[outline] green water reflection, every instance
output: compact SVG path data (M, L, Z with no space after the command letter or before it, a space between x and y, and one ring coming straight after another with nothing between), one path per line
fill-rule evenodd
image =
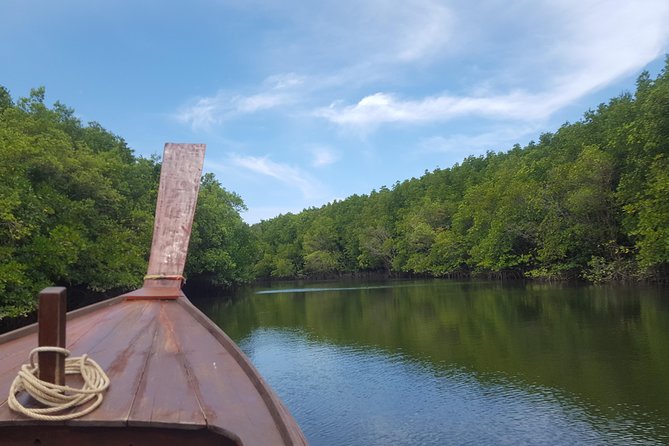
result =
M532 284L514 285L481 282L420 281L369 284L330 282L316 284L282 283L274 286L242 289L232 300L195 298L195 302L236 341L242 343L258 330L275 329L298 330L317 342L397 355L426 364L435 370L466 370L474 374L479 382L506 380L520 386L555 389L570 399L612 418L634 415L630 422L651 423L656 439L669 440L669 299L664 288L638 287L599 288Z

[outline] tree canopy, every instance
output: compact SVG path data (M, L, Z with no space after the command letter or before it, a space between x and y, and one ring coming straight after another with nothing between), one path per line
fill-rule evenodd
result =
M549 280L579 279L597 282L616 280L666 279L669 271L669 58L663 71L654 80L645 72L638 78L635 94L623 94L585 113L579 122L567 123L524 147L516 145L508 151L469 157L449 168L426 171L424 175L296 214L282 215L249 227L239 215L246 208L240 196L224 189L212 174L203 175L186 270L188 278L225 286L260 278L317 277L369 273L456 277L478 275L501 277L528 277ZM58 102L49 108L44 102L45 88L33 89L28 97L14 100L5 88L0 88L0 317L21 314L33 309L39 289L51 285L82 286L94 291L125 290L139 285L146 269L160 168L159 158L137 157L123 139L94 122L82 124L72 109Z
M7 89L0 87L0 231L0 317L25 313L33 308L40 288L51 285L82 286L94 291L123 290L140 285L146 270L151 238L160 167L159 159L136 157L123 139L107 131L99 123L82 124L71 109L57 102L50 109L44 102L45 88L34 89L27 98L21 98L14 102ZM250 228L240 220L239 211L245 206L238 196L225 190L211 175L204 175L196 215L191 254L188 264L188 276L228 284L250 279L255 256Z
M254 225L262 253L255 272L261 277L289 277L378 272L442 277L475 275L540 278L549 280L580 279L598 281L666 278L669 262L669 58L664 69L654 81L646 72L639 77L635 94L624 94L586 113L579 122L565 124L554 133L547 133L525 147L517 145L507 152L468 158L448 169L438 169L365 195L352 197L295 215L287 214Z

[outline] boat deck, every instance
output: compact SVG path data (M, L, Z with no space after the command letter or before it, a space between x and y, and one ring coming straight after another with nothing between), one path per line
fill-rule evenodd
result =
M0 336L0 432L11 433L18 426L49 426L54 434L72 427L89 427L105 428L123 427L140 432L145 428L192 430L206 430L219 436L218 444L268 445L281 444L306 444L303 435L292 417L248 360L232 341L182 295L177 300L126 300L123 296L68 314L67 347L75 357L86 353L105 370L112 382L100 407L86 416L63 422L47 422L34 420L9 410L7 403L9 388L21 365L28 362L28 352L37 345L36 326L31 326ZM189 438L195 441L199 434L194 433ZM80 385L68 377L70 385Z

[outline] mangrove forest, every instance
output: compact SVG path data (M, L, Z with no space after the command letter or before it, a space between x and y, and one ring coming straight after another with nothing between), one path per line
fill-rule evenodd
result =
M203 176L186 271L188 279L224 287L257 279L317 278L372 274L400 276L529 278L537 280L622 281L664 281L669 276L669 60L655 79L645 72L638 77L635 92L623 94L585 113L580 121L568 123L524 146L516 145L507 150L469 157L451 167L426 170L423 175L295 214L284 214L251 226L243 221L244 202L239 195L224 188L211 172ZM98 292L138 287L146 270L161 159L137 156L124 140L95 122L82 123L73 110L61 103L45 104L45 88L35 88L27 97L13 98L8 89L0 88L0 318L34 310L38 290L51 285L75 286Z

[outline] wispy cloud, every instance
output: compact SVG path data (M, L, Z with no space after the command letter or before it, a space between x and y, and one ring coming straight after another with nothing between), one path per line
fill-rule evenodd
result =
M549 5L525 5L531 9L543 8L540 12L545 15L553 13L556 19L550 29L540 30L540 23L525 31L527 39L533 39L532 33L544 33L543 38L530 48L519 47L517 51L526 51L525 58L512 58L517 65L500 65L497 78L484 79L468 87L473 94L439 93L418 98L386 92L379 92L365 96L356 103L350 104L340 100L332 102L330 106L317 108L313 114L341 126L370 130L381 124L390 123L414 124L445 121L462 116L475 116L499 120L517 120L535 122L548 118L557 111L590 93L606 86L622 77L638 72L644 65L655 59L665 51L669 42L669 1L648 0L642 5L625 1L609 3L565 0ZM527 85L528 72L534 74L531 85ZM513 81L517 77L522 83Z
M356 105L346 106L335 103L326 108L316 109L315 115L325 118L337 124L364 127L372 127L384 123L418 123L442 121L462 116L475 115L498 118L523 119L529 115L533 117L545 117L556 108L555 100L546 102L544 98L519 91L504 95L484 97L445 95L429 97L418 100L402 100L391 94L383 93L377 93L363 98Z
M231 154L229 159L232 165L249 170L255 173L273 178L292 187L299 189L305 198L314 198L318 196L321 186L319 182L303 171L298 167L291 165L274 162L267 157L245 156L235 154Z
M249 96L233 95L224 91L219 91L215 96L198 98L191 104L182 107L175 116L178 121L189 125L195 130L205 130L230 118L243 114L248 114L277 107L291 102L291 96L269 92L254 94Z
M454 134L446 136L434 136L426 138L420 141L418 145L422 152L441 153L457 155L458 159L463 153L475 155L480 154L488 150L498 151L499 150L507 150L514 144L529 136L537 134L538 129L536 126L520 124L522 125L510 126L506 125L501 127L493 128L485 132L473 134Z
M455 18L453 11L442 2L435 0L408 0L401 2L390 2L379 0L355 1L347 8L342 8L349 15L343 23L336 23L342 29L338 32L354 55L366 55L362 59L372 60L376 64L391 64L428 63L436 58L440 58L453 40ZM341 1L336 2L341 8Z
M266 88L273 90L285 90L301 86L305 83L306 78L304 76L293 73L279 73L267 77L263 83Z
M274 4L269 12L290 21L297 33L306 36L298 42L288 41L271 47L283 53L287 44L290 56L274 55L276 59L296 58L295 69L309 74L283 73L270 75L262 83L243 92L220 91L212 96L195 98L177 112L176 118L196 130L209 129L231 118L300 104L299 116L317 116L344 127L372 130L380 124L440 122L463 116L532 121L543 120L578 99L640 69L665 51L669 41L669 4L666 0L612 1L606 3L596 0L556 0L550 3L523 1L501 10L497 0L481 0L480 6L446 5L435 0L409 0L398 4L375 0L355 2L325 0L323 4L303 7L297 13L290 5ZM481 72L475 79L456 85L431 81L427 94L416 96L403 88L408 80L401 77L432 64L445 62L450 59L457 63L495 63L495 70ZM397 85L397 93L377 87L352 103L353 91L386 84ZM323 72L304 60L320 60ZM463 54L472 54L474 58L467 59Z
M594 1L583 3L573 0L563 0L557 13L562 17L559 40L550 48L553 58L561 64L554 68L555 74L553 80L558 91L570 91L574 94L585 93L608 84L622 76L636 73L646 64L659 56L666 50L669 43L669 3L664 0L645 0L637 2L619 1L606 2Z
M336 162L340 159L340 155L333 150L327 147L321 146L310 148L311 153L313 157L311 164L315 167L324 167L332 164Z
M396 31L397 41L394 53L399 62L414 62L437 56L448 44L452 40L455 20L453 13L443 3L434 1L416 1L414 2L403 2L392 5L398 19L393 23L399 23L401 27Z
M293 103L298 99L294 90L303 83L304 78L292 73L269 76L261 85L259 92L247 95L237 94L222 90L212 96L196 98L180 108L176 115L178 121L189 125L195 130L209 129L213 126L233 117L271 109Z
M452 39L454 28L453 24L454 18L450 6L439 0L405 0L401 2L389 2L385 0L323 0L316 2L291 1L273 2L247 0L244 4L246 8L262 11L273 19L290 27L294 34L300 36L299 40L291 42L290 48L278 46L274 50L281 53L275 56L283 60L299 61L305 65L310 65L310 60L316 60L329 71L333 67L351 66L363 60L372 60L374 64L387 63L407 63L424 62L440 57Z
M284 19L293 26L296 33L305 37L296 42L278 42L270 47L282 53L269 57L283 60L291 58L285 54L287 45L296 59L295 65L311 74L282 73L269 75L260 85L242 93L223 89L210 96L193 98L180 108L175 115L177 121L189 125L195 130L209 130L232 118L295 104L305 97L335 88L348 88L352 85L369 84L382 77L392 77L393 70L379 67L419 63L427 63L434 58L439 57L451 40L453 29L453 15L447 7L435 0L409 0L399 3L390 3L379 0L325 0L321 2L296 6L289 2L273 5L262 4L264 12ZM328 71L322 72L304 61L319 59ZM250 2L245 7L258 8Z

